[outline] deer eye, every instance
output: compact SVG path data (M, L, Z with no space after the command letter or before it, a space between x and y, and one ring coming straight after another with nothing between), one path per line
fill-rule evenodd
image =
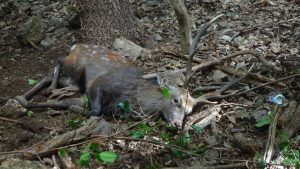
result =
M176 105L180 104L180 99L176 97L172 99L172 103Z

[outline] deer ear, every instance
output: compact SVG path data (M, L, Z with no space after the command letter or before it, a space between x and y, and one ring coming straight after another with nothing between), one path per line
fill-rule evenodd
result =
M157 78L156 76L157 80L157 84L158 83L160 87L166 86L167 84L167 80L161 76L161 75L158 71L157 74Z

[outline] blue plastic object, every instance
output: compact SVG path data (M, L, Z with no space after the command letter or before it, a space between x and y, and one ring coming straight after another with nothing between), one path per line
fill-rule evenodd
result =
M273 94L269 96L269 100L270 102L275 104L280 105L284 104L285 98L281 93L275 93L277 94Z

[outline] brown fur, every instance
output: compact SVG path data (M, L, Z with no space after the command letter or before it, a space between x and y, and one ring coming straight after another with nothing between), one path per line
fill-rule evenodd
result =
M90 99L92 110L90 115L96 115L98 116L104 113L110 113L115 112L116 106L117 104L126 100L129 101L133 111L142 114L152 114L160 111L168 122L181 126L184 116L192 111L195 101L189 94L188 92L180 89L169 84L163 84L168 87L170 92L170 98L164 98L161 90L161 86L153 84L141 78L141 72L136 67L132 65L123 57L104 48L94 45L78 44L73 46L69 55L64 60L64 66L68 75L78 84L83 84L82 88L86 93Z

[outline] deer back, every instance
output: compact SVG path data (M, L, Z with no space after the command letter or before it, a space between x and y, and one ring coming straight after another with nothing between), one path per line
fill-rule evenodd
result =
M151 114L161 112L167 121L176 125L181 126L184 116L192 111L195 101L189 94L188 92L170 84L162 83L163 79L158 78L159 85L151 83L143 79L140 71L133 65L128 62L124 57L105 48L100 46L84 44L77 44L72 47L69 55L64 60L64 64L66 68L66 72L76 83L80 83L84 85L84 89L90 100L92 109L91 115L100 115L103 113L110 113L115 112L117 103L128 101L133 111L140 114ZM170 97L167 98L163 96L161 89L162 86L168 87Z

